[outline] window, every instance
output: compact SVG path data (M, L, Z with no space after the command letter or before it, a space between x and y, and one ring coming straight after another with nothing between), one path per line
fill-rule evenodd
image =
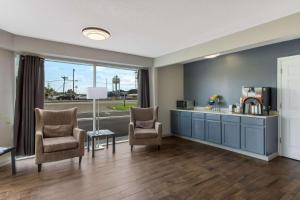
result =
M76 107L78 108L78 124L80 128L89 131L93 130L93 100L87 98L87 87L93 87L94 82L93 78L95 72L95 86L102 87L106 87L108 91L108 98L106 99L97 100L100 106L100 117L97 118L101 129L108 129L113 131L120 137L119 140L127 139L128 131L127 129L129 121L129 108L137 106L137 70L133 69L124 69L99 66L95 67L96 70L94 72L94 66L85 64L72 63L50 60L46 60L45 63L45 109L56 110L66 109Z
M138 103L137 100L137 71L128 69L113 68L98 66L96 68L96 87L106 87L108 91L108 99L100 101L101 106L100 111L101 111L100 126L101 129L110 129L123 139L127 139L128 131L128 125L130 118L129 114L130 107L136 107Z
M87 87L93 87L93 66L80 64L62 62L47 60L45 62L45 101L44 103L45 109L54 110L59 110L71 108L76 107L78 108L78 119L80 128L87 130L92 130L91 127L92 123L89 118L92 118L93 104L92 100L87 100L86 95Z

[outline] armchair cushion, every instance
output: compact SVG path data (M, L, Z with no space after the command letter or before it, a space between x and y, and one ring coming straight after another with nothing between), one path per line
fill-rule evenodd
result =
M135 128L134 131L134 137L137 139L153 138L155 138L159 135L158 134L155 129L149 129Z
M72 136L67 136L65 137L48 138L44 138L43 140L44 152L47 153L59 151L73 149L78 148L79 142Z
M73 132L73 126L68 124L66 125L45 125L43 129L44 136L45 138L58 137L72 136Z
M148 120L144 121L136 121L136 128L151 129L154 127L154 120Z

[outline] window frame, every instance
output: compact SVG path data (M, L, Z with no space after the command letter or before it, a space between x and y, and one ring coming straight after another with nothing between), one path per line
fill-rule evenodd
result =
M64 58L48 57L44 57L45 62L47 61L54 62L71 64L82 65L88 65L93 67L93 82L92 86L95 87L96 87L97 79L97 67L103 67L119 69L128 70L136 70L141 69L141 67L125 65L120 64L108 63L102 62L104 63L98 62L80 61L80 60ZM93 118L97 117L96 116L96 101L97 100L93 99ZM93 120L93 130L95 130L96 126L96 121ZM82 119L78 119L78 121L83 121L87 119L83 118Z

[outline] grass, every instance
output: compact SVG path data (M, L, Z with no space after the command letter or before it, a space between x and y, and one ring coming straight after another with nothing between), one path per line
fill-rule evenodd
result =
M134 103L127 103L126 102L125 107L123 103L119 103L121 104L116 104L111 107L111 109L116 110L128 110L133 107L137 107L138 106Z

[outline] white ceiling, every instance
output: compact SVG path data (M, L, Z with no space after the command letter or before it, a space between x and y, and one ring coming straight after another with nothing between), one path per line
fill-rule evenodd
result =
M1 0L0 15L0 29L1 29L20 35L96 48L152 57L156 57L224 36L292 14L300 11L300 1L296 0L209 0L47 0ZM98 26L106 29L110 31L112 35L110 39L103 41L93 41L86 38L81 34L81 29L86 26Z

